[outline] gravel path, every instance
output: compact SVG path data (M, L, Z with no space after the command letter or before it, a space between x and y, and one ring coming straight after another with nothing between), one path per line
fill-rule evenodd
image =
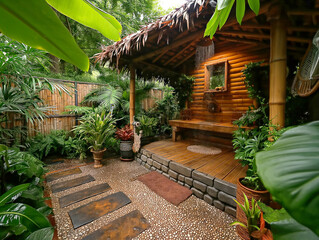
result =
M151 227L134 239L144 239L148 240L153 239L201 239L206 240L211 239L215 240L224 239L235 240L240 239L237 235L234 228L229 224L235 219L230 216L200 199L192 196L178 206L173 205L153 192L147 187L135 178L150 171L135 162L121 162L117 157L103 162L103 167L99 169L94 169L92 164L81 166L82 173L69 176L48 183L49 186L53 184L76 178L90 174L97 180L92 182L60 192L51 195L52 199L53 209L57 226L59 239L71 240L76 239L80 239L112 221L136 209L140 211L149 222ZM74 230L67 211L120 191L124 192L133 202L125 206L94 221L75 230ZM111 186L111 190L61 209L59 205L58 199L63 196L88 188L101 183L107 183ZM49 170L52 171L82 165L75 160L49 166Z

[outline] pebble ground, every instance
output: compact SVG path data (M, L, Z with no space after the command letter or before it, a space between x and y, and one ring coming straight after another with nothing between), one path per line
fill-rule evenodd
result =
M117 157L103 161L103 167L98 169L93 169L93 164L83 165L79 162L74 160L67 160L63 163L51 165L49 167L49 171L64 169L75 166L81 166L82 173L70 176L48 183L49 186L56 183L61 182L89 174L97 180L86 184L51 195L53 207L58 233L59 239L67 240L80 239L112 221L136 209L140 211L149 222L151 227L134 239L148 240L155 239L167 239L182 240L186 239L203 240L235 240L240 239L235 232L235 228L229 225L235 220L231 216L208 204L202 200L192 196L178 206L175 206L153 192L136 178L141 175L150 172L147 169L135 162L121 162ZM74 230L68 212L73 209L119 191L124 192L133 202L86 225ZM90 187L101 183L107 183L111 186L111 190L101 194L61 209L59 205L58 198Z

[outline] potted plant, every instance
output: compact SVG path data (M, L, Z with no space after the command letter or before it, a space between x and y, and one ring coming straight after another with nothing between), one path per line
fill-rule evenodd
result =
M80 118L80 125L76 126L73 131L75 132L84 140L89 144L90 151L93 153L94 163L94 167L97 168L102 167L101 160L103 159L103 155L106 150L106 148L109 144L111 139L114 134L115 130L115 121L112 117L111 113L108 113L104 110L101 111L95 108L92 113L86 114Z
M132 129L127 125L126 126L116 131L116 136L119 140L120 138L120 151L121 157L119 158L123 161L132 161L134 158L134 154L132 149L133 145L133 141L134 133Z
M256 201L253 197L250 201L245 194L243 194L244 198L244 200L243 204L239 203L238 201L234 200L238 205L245 215L245 218L241 221L235 221L230 225L241 226L240 234L239 234L242 239L247 240L261 239L262 240L271 240L273 239L271 231L265 227L266 224L264 219L263 218L263 213L260 209L259 205L261 201ZM238 228L237 231L238 233Z
M142 131L141 146L142 144L142 146L152 142L156 140L155 139L156 131L154 131L159 122L159 121L157 118L149 117L145 115L141 115L143 116L137 118L140 123L140 127L137 128L138 132Z

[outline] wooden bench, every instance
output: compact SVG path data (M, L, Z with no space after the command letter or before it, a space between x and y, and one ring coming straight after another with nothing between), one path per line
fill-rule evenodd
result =
M170 120L169 123L172 127L172 140L175 142L177 140L177 136L179 132L181 132L183 128L200 130L216 132L221 133L232 134L236 129L237 131L238 127L230 123L223 123L211 122L200 120L193 119L191 120Z

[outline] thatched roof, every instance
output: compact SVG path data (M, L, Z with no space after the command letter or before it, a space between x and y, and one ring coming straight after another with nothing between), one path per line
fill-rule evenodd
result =
M110 46L103 46L101 53L95 55L96 61L104 63L109 62L111 66L121 69L126 68L130 65L134 65L139 75L158 76L165 76L176 73L185 73L188 66L193 65L194 57L198 43L203 41L203 34L207 23L214 12L216 5L216 0L190 0L182 6L178 8L154 22L142 27L138 32L131 34ZM269 13L270 5L275 1L261 0L261 5L260 14L257 18L254 13L250 11L246 13L241 27L237 22L233 11L230 18L223 29L217 32L214 37L214 42L231 43L241 43L254 45L264 45L266 48L270 46L270 24L267 20ZM289 21L288 28L288 49L299 56L303 55L310 39L311 39L318 28L319 6L319 0L293 0L285 5Z

